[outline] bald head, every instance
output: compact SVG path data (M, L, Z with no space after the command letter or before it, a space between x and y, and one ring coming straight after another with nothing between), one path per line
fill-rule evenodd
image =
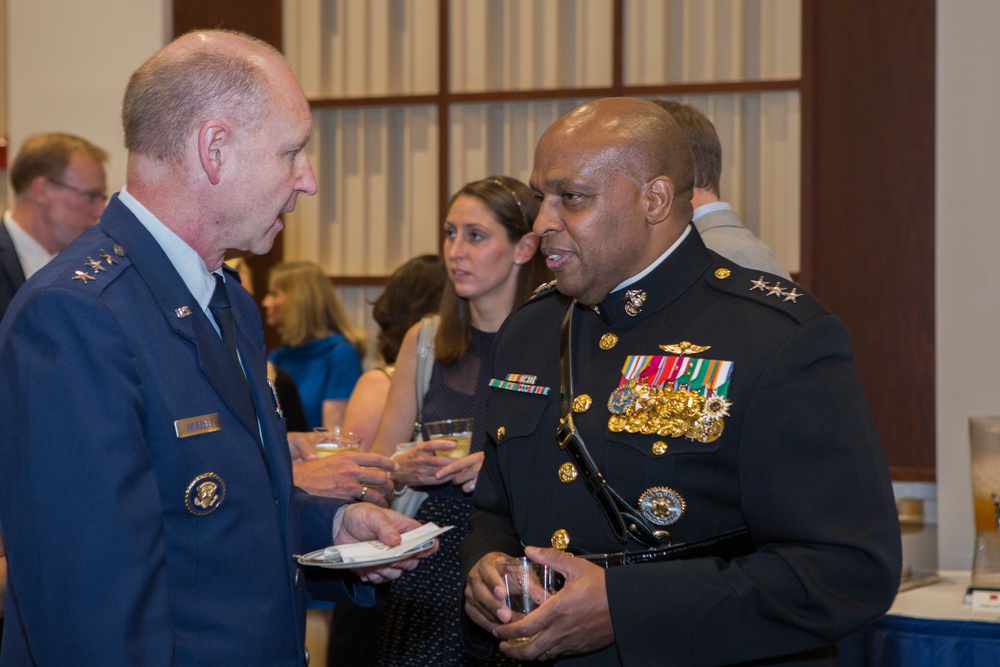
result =
M694 171L690 151L682 131L670 114L652 102L634 98L604 98L578 106L557 120L544 134L541 141L569 141L585 147L593 156L602 155L602 168L613 170L628 176L638 185L647 182L656 176L666 176L673 182L676 201L674 211L685 224L690 220L690 200L693 189Z
M668 113L648 101L626 98L608 98L580 105L560 118L544 133L535 150L531 184L542 204L534 225L548 268L556 274L558 289L587 305L599 303L618 285L647 268L682 235L690 221L693 174L691 154L680 130Z
M188 33L176 39L143 64L131 77L123 99L122 116L126 147L130 153L173 163L181 158L187 137L207 118L228 118L253 132L259 128L269 112L268 72L275 67L284 67L284 59L278 51L266 43L242 33L214 30Z

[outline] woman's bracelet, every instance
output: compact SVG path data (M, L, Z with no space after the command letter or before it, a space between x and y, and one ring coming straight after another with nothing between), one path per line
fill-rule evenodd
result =
M403 485L401 488L397 489L394 488L393 493L394 497L399 497L405 494L409 489L409 485Z

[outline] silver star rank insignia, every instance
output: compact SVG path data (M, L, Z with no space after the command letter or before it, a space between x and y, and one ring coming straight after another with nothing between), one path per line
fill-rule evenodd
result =
M784 296L785 290L781 287L781 283L779 282L773 286L767 287L768 296L776 296L780 297Z
M758 289L763 291L768 288L769 283L764 280L763 275L759 279L751 281L752 285L751 291L758 290Z
M102 264L98 261L93 260L89 255L87 259L88 261L84 263L95 271L95 273L106 270Z
M793 303L797 303L797 298L804 295L802 293L798 293L794 287L792 289L785 292L783 296L784 296L784 301L792 301Z

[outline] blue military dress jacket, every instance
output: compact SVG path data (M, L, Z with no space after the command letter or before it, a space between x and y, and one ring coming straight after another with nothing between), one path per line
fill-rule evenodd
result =
M232 275L226 282L247 380L231 361L223 342L154 238L115 196L97 226L86 232L20 289L0 330L0 523L9 561L6 619L0 662L4 665L303 665L306 579L292 555L329 545L333 517L343 502L309 496L294 487L284 425L266 375L262 327L256 306ZM353 586L340 577L325 583L330 597L353 595Z

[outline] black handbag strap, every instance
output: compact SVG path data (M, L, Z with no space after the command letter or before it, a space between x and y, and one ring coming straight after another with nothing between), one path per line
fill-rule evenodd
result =
M631 506L610 486L594 462L573 422L571 407L573 392L571 333L572 314L577 302L573 299L563 317L560 342L561 417L557 431L558 445L567 451L605 514L618 541L624 545L631 538L649 547L658 547L670 544L670 534L666 531L654 528L636 507Z

